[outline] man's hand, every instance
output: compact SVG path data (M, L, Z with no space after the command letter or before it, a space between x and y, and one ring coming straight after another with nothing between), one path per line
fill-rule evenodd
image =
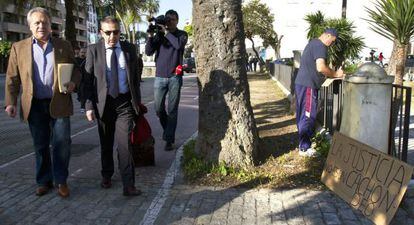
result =
M7 105L5 111L8 115L9 116L13 118L15 117L17 113L16 106L12 105L8 105L8 107Z
M67 92L66 90L65 94L69 94L73 92L74 91L76 86L74 82L70 81L70 82L64 84L65 87L67 87Z
M87 110L86 112L86 116L89 122L90 121L94 121L95 119L94 110Z
M161 24L156 24L162 28L162 30L161 28L162 33L167 34L167 30L166 26Z
M344 75L344 70L343 72L342 67L341 67L336 71L335 76L335 78L342 78Z

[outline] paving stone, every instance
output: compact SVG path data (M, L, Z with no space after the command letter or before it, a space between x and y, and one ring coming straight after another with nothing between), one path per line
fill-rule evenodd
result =
M335 213L323 213L324 221L325 219L326 224L331 225L340 225L341 223L337 214Z
M333 204L331 202L323 201L324 202L319 202L319 206L322 212L325 213L336 213L337 211L337 210Z
M347 225L361 225L361 222L353 220L342 220L342 224Z
M342 209L338 211L339 213L340 218L344 220L357 220L357 219L353 211L349 208L345 209Z

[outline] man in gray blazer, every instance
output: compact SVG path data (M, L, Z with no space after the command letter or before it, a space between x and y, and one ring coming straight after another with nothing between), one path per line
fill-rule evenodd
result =
M87 74L84 80L84 84L90 92L84 94L86 101L85 107L87 119L90 121L97 119L101 146L102 179L101 188L108 188L112 187L111 178L114 172L113 149L114 143L116 140L119 162L119 167L123 185L123 195L128 196L133 196L140 195L141 191L135 188L135 171L130 140L130 134L132 131L134 123L134 119L139 112L138 106L141 101L140 90L140 77L137 66L137 58L135 46L129 43L119 41L120 37L120 28L119 21L112 17L106 17L100 22L101 27L100 33L104 39L97 43L89 46L85 65L85 70Z

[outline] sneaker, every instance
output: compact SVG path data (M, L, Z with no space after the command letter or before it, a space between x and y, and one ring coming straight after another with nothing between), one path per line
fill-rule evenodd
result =
M305 154L309 157L313 157L317 155L317 151L316 150L312 148L308 148L305 153L307 153Z

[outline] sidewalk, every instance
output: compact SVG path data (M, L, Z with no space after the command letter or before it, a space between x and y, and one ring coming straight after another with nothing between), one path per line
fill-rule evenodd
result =
M143 195L132 198L121 196L121 183L118 173L114 178L115 182L111 189L103 189L99 188L100 174L100 158L99 149L95 146L89 151L82 151L76 150L77 146L91 145L91 140L97 140L97 132L95 127L93 134L82 136L74 144L70 168L71 175L68 182L71 189L71 196L67 199L62 199L54 192L41 197L34 196L35 185L34 180L34 162L33 157L28 157L4 168L0 169L0 224L4 225L13 224L71 224L75 225L92 224L140 224L144 225L157 224L175 224L179 225L194 224L260 225L271 224L293 225L356 224L372 224L369 220L363 217L359 212L354 210L330 191L318 191L299 188L286 190L260 189L245 189L237 187L223 188L188 185L183 181L183 175L180 171L180 163L182 152L181 148L174 153L162 151L162 144L159 140L159 133L154 134L159 143L156 147L156 167L137 168L136 184L143 191ZM177 130L178 138L180 143L192 136L196 129L198 109L197 82L183 89L179 112L179 124ZM409 218L405 211L399 209L392 224L405 225L414 224L414 220ZM154 132L159 132L158 122L151 107L147 106L150 110L147 116ZM266 82L254 82L258 85L273 81L269 78ZM159 159L160 154L172 154Z

